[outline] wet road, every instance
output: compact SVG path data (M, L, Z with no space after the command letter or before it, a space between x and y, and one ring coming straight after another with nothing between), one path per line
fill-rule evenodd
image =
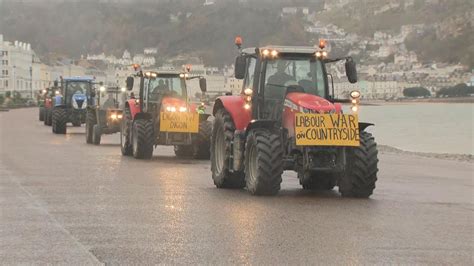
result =
M24 109L0 113L0 262L7 264L19 263L128 264L162 263L173 264L359 264L374 263L473 264L473 164L390 154L381 154L378 186L371 200L343 199L335 192L306 192L301 189L294 173L286 172L280 195L274 197L252 197L242 190L217 190L211 181L209 161L176 160L170 148L159 147L151 161L141 161L121 156L118 135L105 136L101 146L85 145L84 128L68 128L69 135L52 135L50 128L37 121L37 109Z

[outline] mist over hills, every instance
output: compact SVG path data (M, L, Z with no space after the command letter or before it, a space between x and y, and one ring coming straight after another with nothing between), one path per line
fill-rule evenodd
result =
M138 1L116 0L86 1L0 1L0 31L7 40L20 40L32 43L34 50L45 60L54 56L79 57L87 54L103 52L120 56L125 48L133 53L143 51L143 47L157 47L161 58L173 57L179 54L187 54L202 58L205 64L218 66L232 62L235 52L232 42L236 34L243 35L246 46L273 43L295 45L307 44L319 37L304 31L309 22L299 13L288 16L281 16L282 7L305 6L320 21L337 25L350 33L356 33L362 36L370 36L379 30L398 32L404 24L425 24L432 25L432 29L421 34L410 36L406 42L407 47L415 51L425 60L436 60L453 63L460 62L474 67L473 3L469 0L345 0L323 1L296 0L292 1L248 0L233 1L229 0L215 0L213 4L204 5L204 0L184 0ZM399 2L398 7L390 8L393 2ZM366 15L373 14L379 10L383 11L374 15ZM406 8L406 2L411 4Z

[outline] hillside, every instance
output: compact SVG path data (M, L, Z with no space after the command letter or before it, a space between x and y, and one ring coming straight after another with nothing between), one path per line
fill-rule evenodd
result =
M426 24L430 29L420 34L413 34L405 41L408 48L415 51L423 61L461 62L474 68L473 0L336 0L331 1L291 0L248 0L244 1L216 0L216 4L209 6L202 6L203 0L178 0L142 1L115 0L87 1L27 1L23 2L3 0L0 4L0 31L7 40L20 40L32 43L35 50L45 59L60 56L77 57L90 53L105 53L120 56L125 48L133 53L142 51L144 47L157 46L159 50L159 60L183 54L201 57L206 64L219 66L230 63L235 54L232 44L235 35L240 34L244 37L246 46L270 43L297 45L306 44L318 36L312 36L304 31L305 22L300 14L283 18L280 15L283 6L307 6L312 11L321 11L324 3L334 5L331 9L317 13L316 18L322 22L335 24L350 33L356 33L362 36L371 36L379 30L397 33L404 24ZM333 3L349 2L345 5L337 5Z
M398 33L402 25L417 24L425 24L428 29L425 33L410 35L406 42L408 49L413 50L425 61L430 61L434 60L444 62L456 63L460 62L474 69L474 1L470 0L401 0L397 1L391 0L351 0L347 5L320 13L317 19L327 23L332 23L346 30L346 32L356 33L362 36L371 36L377 31L384 31Z
M33 43L35 50L40 54L56 53L77 57L83 54L105 52L120 55L125 48L133 52L143 51L143 47L158 46L161 57L169 57L182 53L192 53L203 58L207 64L218 65L231 62L234 55L233 38L238 34L244 35L247 46L274 41L283 44L305 44L307 40L302 21L295 18L281 19L280 14L281 8L266 9L253 6L244 6L230 2L204 7L201 1L175 1L167 4L153 3L138 5L125 3L119 4L101 4L94 2L79 3L75 2L66 2L55 5L45 5L34 3L0 2L0 31L10 40L18 39Z

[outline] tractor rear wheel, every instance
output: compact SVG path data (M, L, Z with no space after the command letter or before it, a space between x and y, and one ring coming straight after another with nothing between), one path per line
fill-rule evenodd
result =
M99 145L101 141L101 130L100 125L96 124L93 127L93 132L92 143L95 145Z
M362 131L360 134L360 146L348 149L347 154L347 165L345 174L341 178L338 183L340 193L345 197L368 198L373 192L377 179L378 165L378 154L377 145L372 134Z
M132 146L130 139L131 131L131 117L129 107L125 108L123 117L121 125L120 135L121 143L121 149L122 155L127 156L133 155L133 151Z
M45 119L45 108L43 107L39 107L39 121L44 121Z
M335 187L337 182L337 178L332 174L322 173L313 174L308 172L304 173L298 173L298 177L300 181L300 183L303 187L303 189L308 190L331 190ZM303 175L305 176L300 176Z
M210 121L202 121L199 125L199 131L196 138L195 142L193 144L193 158L196 159L202 159L202 160L206 159L206 160L210 159L210 141L212 133L212 122Z
M132 136L133 156L138 159L151 159L153 154L154 137L154 133L153 124L151 120L144 119L140 119L133 122L132 129Z
M251 131L247 138L245 152L245 179L247 188L250 193L254 195L276 195L280 189L280 185L282 181L283 165L283 151L281 141L281 137L278 133L268 129L260 128Z
M88 110L86 117L86 124L85 128L86 134L86 143L91 144L93 140L93 128L96 123L97 125L97 120L95 114L95 112L89 111Z
M53 133L58 134L66 134L67 128L67 112L65 109L61 108L54 108L52 111L52 129Z
M211 140L211 168L213 181L217 188L242 188L246 185L243 171L237 171L231 172L229 168L230 164L232 149L232 142L235 130L235 126L229 113L226 110L222 109L216 113L213 126Z

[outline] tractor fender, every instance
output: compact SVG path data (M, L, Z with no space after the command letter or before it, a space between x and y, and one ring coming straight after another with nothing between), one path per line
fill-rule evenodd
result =
M238 95L233 96L222 96L217 98L214 105L213 112L214 116L217 112L217 111L223 108L230 114L233 120L236 130L244 130L249 124L251 120L251 109L245 109L244 106L245 102L242 96Z
M367 128L371 126L372 126L376 125L372 123L360 122L359 123L359 131L363 131Z
M135 119L136 114L140 113L140 106L141 105L137 104L136 99L130 99L126 102L125 106L129 108L130 112L130 113L132 120Z
M250 131L250 130L258 128L268 128L266 129L272 128L276 128L278 124L278 121L274 120L256 120L250 122L245 131L245 135L247 136Z

